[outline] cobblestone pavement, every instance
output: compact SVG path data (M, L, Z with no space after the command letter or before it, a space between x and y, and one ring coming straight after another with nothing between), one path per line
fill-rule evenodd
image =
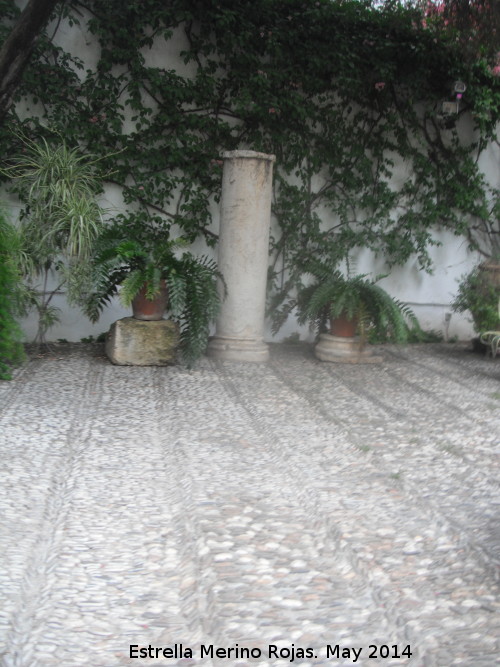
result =
M90 346L58 348L53 354L31 360L10 383L0 383L1 528L0 545L0 661L3 667L112 667L126 665L203 665L221 667L252 665L385 665L490 667L500 664L500 498L499 489L500 361L478 357L459 345L385 347L382 365L338 365L315 361L309 346L273 346L269 365L203 361L194 369L113 366Z

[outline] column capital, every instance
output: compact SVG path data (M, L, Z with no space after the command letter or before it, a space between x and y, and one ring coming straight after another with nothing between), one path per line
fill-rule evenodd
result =
M242 159L240 158L266 160L272 162L276 162L276 156L272 154L267 154L250 150L236 150L232 151L226 151L221 154L222 159Z

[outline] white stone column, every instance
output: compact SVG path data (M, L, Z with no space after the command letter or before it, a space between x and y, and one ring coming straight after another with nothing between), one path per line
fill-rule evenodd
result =
M260 362L266 361L269 355L268 346L263 342L266 291L269 249L269 239L272 185L272 173L275 156L251 151L239 150L223 153L224 162L219 235L218 266L226 282L227 296L222 305L216 324L216 334L209 344L208 351L210 356L225 360Z

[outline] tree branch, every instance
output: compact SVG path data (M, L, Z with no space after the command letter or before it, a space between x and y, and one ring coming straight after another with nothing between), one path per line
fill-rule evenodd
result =
M13 96L31 56L39 34L49 19L57 3L65 0L29 0L0 50L0 124L2 123L12 103Z

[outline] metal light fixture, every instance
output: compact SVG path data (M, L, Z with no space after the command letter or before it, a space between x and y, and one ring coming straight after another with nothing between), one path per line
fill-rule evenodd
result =
M458 114L459 110L459 102L457 101L443 101L442 104L442 113L445 115Z

